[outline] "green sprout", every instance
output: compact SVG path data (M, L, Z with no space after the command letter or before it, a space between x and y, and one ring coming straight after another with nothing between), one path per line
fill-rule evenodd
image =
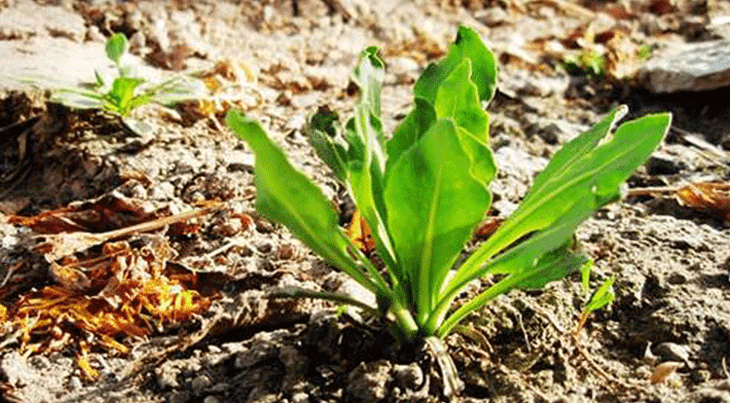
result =
M613 289L613 285L616 279L615 275L613 275L597 288L588 301L583 311L580 316L578 323L574 332L576 334L581 331L584 327L588 317L591 313L612 303L615 297ZM586 294L589 290L589 283L590 273L593 267L593 261L589 260L581 269L582 287Z
M566 56L563 60L562 65L564 69L568 74L579 75L585 75L596 78L604 77L606 73L606 56L596 50L590 48L586 48L576 55L572 55Z
M71 87L53 88L54 94L52 100L76 109L102 109L126 118L137 107L151 103L157 103L166 105L178 102L200 98L202 93L202 86L182 76L176 76L156 85L147 85L147 80L141 77L132 77L134 66L124 63L130 46L124 33L117 33L108 39L105 48L107 57L113 62L116 68L116 77L107 77L98 70L94 70L95 82L90 89ZM32 83L42 82L52 87L59 87L46 80L23 79Z
M489 144L489 116L482 106L495 96L498 69L493 55L474 30L460 26L455 42L442 60L427 67L414 86L414 106L389 139L384 135L380 112L380 96L385 64L373 46L364 50L351 78L361 92L352 118L341 128L335 126L336 116L315 116L309 131L312 146L346 188L369 227L385 271L381 271L353 245L338 223L338 213L316 185L291 165L282 150L268 137L258 122L234 110L227 115L227 125L251 147L256 156L255 175L258 212L285 226L320 256L376 295L377 307L349 296L287 288L277 295L323 298L351 304L383 316L392 324L392 333L404 343L425 342L433 351L444 375L444 395L457 393L459 381L443 340L460 322L498 296L516 288L539 288L583 267L588 258L574 246L573 235L578 225L606 204L620 199L622 184L662 141L671 122L670 113L650 115L612 128L627 112L625 105L615 109L589 131L563 146L538 177L518 208L497 231L460 264L464 248L491 205L492 197L488 187L497 171ZM454 303L471 281L495 275L495 283L464 303Z

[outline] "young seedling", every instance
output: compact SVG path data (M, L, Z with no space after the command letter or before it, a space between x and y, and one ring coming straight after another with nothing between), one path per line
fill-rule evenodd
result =
M575 330L574 329L574 334L578 334L584 327L588 317L591 313L608 305L613 302L615 295L613 291L613 285L616 279L615 275L613 275L595 290L582 312ZM586 293L589 289L589 278L594 262L590 261L581 269L582 287Z
M125 118L137 107L151 103L168 104L200 98L202 94L202 84L196 85L193 81L181 76L174 77L156 85L145 85L148 81L141 77L132 77L134 66L126 63L129 45L126 36L119 32L108 39L105 48L107 57L113 62L116 68L116 77L107 77L98 70L94 70L95 82L91 89L64 87L54 89L53 100L72 108L83 109L103 109ZM42 80L29 79L28 81L56 87L53 83Z
M427 67L414 86L414 107L387 140L380 117L380 94L385 65L373 47L364 50L351 78L361 93L352 118L340 130L334 116L314 116L310 139L318 154L344 184L369 227L378 255L386 265L384 275L356 248L338 224L338 216L330 202L312 182L292 166L281 149L272 142L258 122L234 110L227 115L227 125L251 147L256 156L257 207L261 213L282 224L335 267L352 277L376 296L377 308L347 296L287 289L288 297L312 296L350 303L378 313L391 320L394 335L406 344L425 340L436 356L444 376L446 396L458 392L459 379L442 340L463 320L494 298L515 288L539 288L580 268L588 259L573 246L573 234L577 226L603 205L620 199L622 183L645 161L663 139L671 120L670 114L656 114L622 124L611 133L615 123L627 113L625 105L614 110L589 131L565 145L536 179L518 209L461 264L457 263L476 226L481 222L492 201L488 187L497 172L489 145L488 127L489 116L482 107L495 95L498 71L494 56L473 30L460 26L456 40L443 60ZM499 274L495 283L473 298L454 307L454 302L472 280Z

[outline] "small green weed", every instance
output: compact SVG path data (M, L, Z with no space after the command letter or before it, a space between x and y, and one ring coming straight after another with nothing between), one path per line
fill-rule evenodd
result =
M108 39L105 48L107 56L116 66L116 77L106 77L99 70L95 70L95 81L90 89L65 87L57 88L53 83L35 79L23 79L34 84L48 85L52 87L53 95L52 100L73 108L82 109L102 109L124 117L128 116L135 108L151 103L168 104L189 100L197 99L203 96L203 85L181 76L177 76L156 85L147 85L147 80L141 77L133 77L134 66L126 62L129 44L125 35L121 33L116 33Z
M581 314L574 333L580 332L584 327L588 317L591 313L612 303L615 297L613 289L613 285L616 279L615 275L613 275L594 291ZM589 290L589 281L590 273L593 267L593 261L588 261L581 270L582 284L583 290L587 293Z
M497 171L489 144L489 116L482 106L493 98L497 84L497 67L494 56L472 29L462 27L444 59L427 67L414 86L414 107L387 140L381 123L380 94L385 65L373 47L364 50L351 78L361 91L353 116L343 127L338 127L336 115L316 115L311 121L310 140L316 151L346 187L371 230L377 252L387 268L382 273L353 244L340 227L337 212L318 188L293 166L257 122L234 110L227 115L227 125L253 149L256 159L257 208L262 214L284 225L314 251L376 295L377 308L347 296L290 289L282 294L293 297L319 297L359 306L390 319L395 336L405 342L425 341L435 354L445 378L444 394L451 395L459 389L458 377L442 340L458 323L496 297L515 288L539 288L581 268L588 259L573 246L573 234L577 226L603 205L620 199L621 184L648 158L665 136L672 117L667 113L651 115L613 127L628 112L625 106L617 108L586 133L569 142L555 154L514 213L462 263L458 263L475 227L480 223L493 200L488 188ZM498 274L496 282L471 299L455 307L454 302L472 280ZM527 241L516 242L531 233Z

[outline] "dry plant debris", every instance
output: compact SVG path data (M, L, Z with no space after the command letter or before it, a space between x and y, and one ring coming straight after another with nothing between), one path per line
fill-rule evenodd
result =
M714 183L702 182L688 185L678 189L675 194L680 204L695 209L709 211L730 222L730 184L726 183Z
M730 183L704 182L698 182L679 187L636 188L629 191L627 196L653 196L657 194L668 193L673 194L679 203L683 206L696 210L708 212L716 215L720 218L725 220L730 221Z
M41 233L48 233L44 248L39 249L50 263L47 285L39 290L34 288L19 295L13 295L18 289L16 282L30 278L21 276L0 289L0 296L6 305L0 305L2 345L19 342L23 354L45 353L64 350L72 346L76 349L76 363L88 380L99 376L88 360L88 353L97 347L119 354L129 354L132 339L140 340L156 332L161 332L181 324L209 309L216 292L199 280L199 275L171 262L176 254L163 234L141 234L166 227L170 231L195 232L200 228L186 221L213 211L216 207L160 218L162 212L146 213L127 199L107 197L76 207L68 207L27 218L13 216L10 221L28 226ZM108 230L102 233L77 232L79 230Z

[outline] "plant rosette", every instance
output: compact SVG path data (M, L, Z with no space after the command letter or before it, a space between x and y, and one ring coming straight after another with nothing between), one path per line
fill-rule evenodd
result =
M380 95L385 65L373 46L364 50L351 78L361 92L353 115L342 128L337 126L337 116L325 110L312 118L308 132L313 147L346 188L371 231L376 250L386 269L383 274L356 248L340 226L336 211L318 187L290 164L282 150L272 142L258 122L232 110L227 117L227 125L251 147L256 156L255 177L258 210L267 217L282 224L320 256L376 295L377 307L345 295L289 289L278 294L294 297L317 297L355 305L391 319L393 334L404 343L424 341L433 351L444 376L444 395L457 394L461 384L442 340L469 314L477 311L494 298L515 288L538 288L580 269L589 259L574 246L573 235L577 226L604 205L620 199L622 183L646 160L664 138L672 118L667 112L648 116L614 126L627 112L626 106L617 107L590 130L565 144L536 179L517 209L494 234L458 265L465 246L491 206L492 197L488 188L497 171L489 144L489 115L483 108L495 95L498 70L494 56L474 30L462 26L444 59L427 67L414 86L414 107L389 138L383 132L380 111ZM455 300L472 280L499 274L498 281L470 299L455 305Z

